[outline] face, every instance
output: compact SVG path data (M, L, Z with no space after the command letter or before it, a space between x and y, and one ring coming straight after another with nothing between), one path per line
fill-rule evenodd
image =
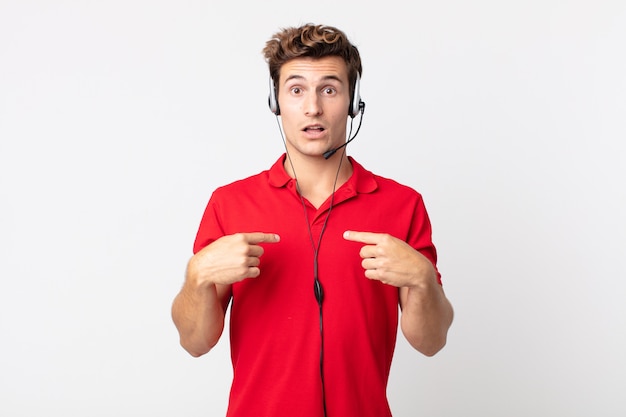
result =
M281 112L282 122L288 150L292 156L294 152L305 156L318 157L330 149L339 146L345 142L348 111L350 100L350 90L347 66L342 58L333 56L319 59L307 58L299 58L289 61L282 66L280 72L278 100Z

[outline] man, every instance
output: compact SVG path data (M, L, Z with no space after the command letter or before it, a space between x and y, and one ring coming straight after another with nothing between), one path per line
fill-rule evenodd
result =
M307 25L278 32L263 48L271 76L270 108L280 118L286 151L269 170L215 190L205 210L187 268L185 283L173 303L172 314L183 347L193 356L205 355L218 341L223 331L226 308L231 303L230 330L233 379L227 416L371 417L391 416L386 389L395 344L400 306L400 327L409 344L427 356L435 355L444 345L454 312L443 291L436 265L436 252L431 240L431 226L419 192L367 171L346 153L348 122L365 109L357 91L362 70L359 52L336 27Z

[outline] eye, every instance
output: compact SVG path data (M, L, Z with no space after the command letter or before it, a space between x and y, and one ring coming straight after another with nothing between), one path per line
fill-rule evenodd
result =
M298 95L302 93L302 89L299 87L293 87L292 86L291 91L294 95Z
M323 89L323 94L328 95L334 95L336 93L336 89L332 87L327 87Z

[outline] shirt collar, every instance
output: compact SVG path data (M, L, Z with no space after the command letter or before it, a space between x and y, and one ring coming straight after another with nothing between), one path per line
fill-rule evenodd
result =
M351 157L348 157L353 167L353 172L351 176L344 186L350 189L356 190L357 193L370 193L376 190L378 186L376 179L373 173L367 170ZM286 154L282 154L279 158L272 166L269 170L268 180L270 185L279 188L285 187L292 179L287 173L283 166L286 158Z

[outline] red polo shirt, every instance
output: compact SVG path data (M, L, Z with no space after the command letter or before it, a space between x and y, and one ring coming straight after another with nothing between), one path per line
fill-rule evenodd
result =
M228 410L228 417L323 417L320 353L321 345L319 309L313 290L314 272L314 254L301 200L294 183L283 168L284 154L269 170L216 189L207 206L198 231L194 247L195 252L222 236L242 232L266 232L280 235L280 242L265 245L260 267L261 276L233 284L230 322L231 354L234 373ZM362 244L344 240L342 234L347 230L388 233L407 242L436 264L436 252L431 240L431 227L421 195L414 190L389 179L374 175L350 158L353 169L352 177L335 192L333 206L319 248L318 275L324 290L323 317L324 337L323 362L327 412L329 417L379 417L391 415L386 395L386 388L396 340L398 320L398 288L365 278L359 254ZM305 202L313 240L317 244L330 204L330 198L318 209Z

